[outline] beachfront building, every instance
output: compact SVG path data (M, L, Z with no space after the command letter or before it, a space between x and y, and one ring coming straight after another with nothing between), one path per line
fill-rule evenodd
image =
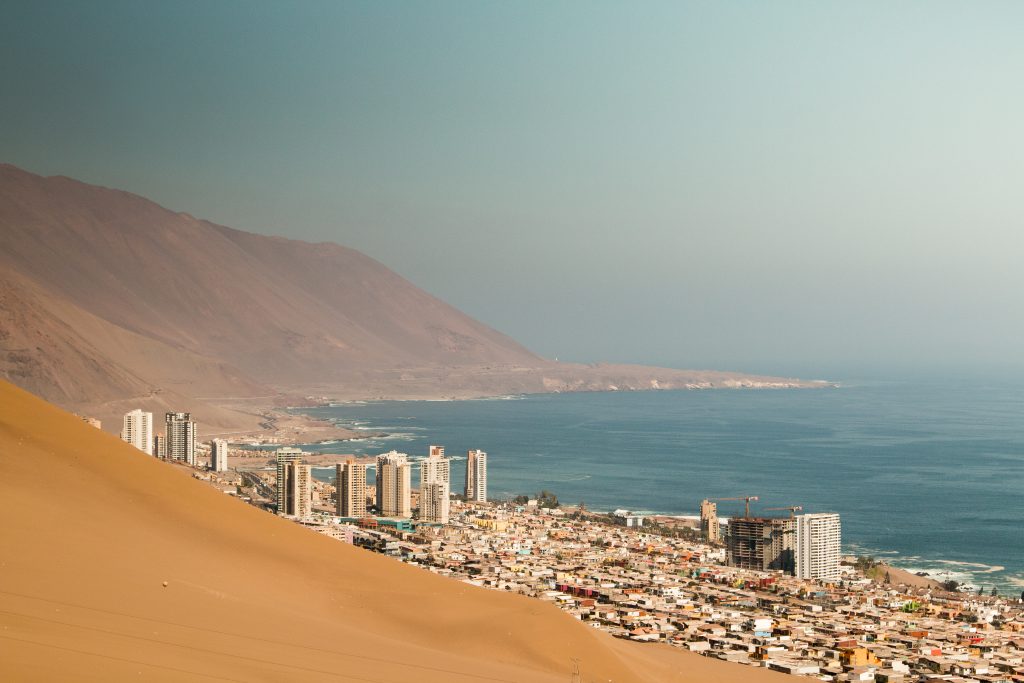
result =
M336 514L341 517L360 518L368 516L366 502L366 476L367 466L356 462L350 458L345 462L336 464Z
M165 414L165 431L167 455L167 460L182 462L194 466L195 462L196 423L191 420L190 413L174 413L170 412Z
M430 446L429 457L421 462L420 495L420 519L425 522L447 524L449 520L450 506L450 461L444 457L444 448L439 446Z
M167 456L166 437L161 435L153 435L153 448L152 455L159 459L166 460Z
M228 442L223 439L214 439L211 443L211 452L210 469L216 472L226 472L228 469Z
M299 449L291 447L283 447L276 450L276 462L277 466L276 479L276 508L277 514L283 515L288 513L288 501L287 470L290 465L300 463L303 455L303 451Z
M123 418L123 427L120 435L121 439L149 455L153 455L152 413L143 411L138 408L125 414Z
M377 456L376 491L377 508L383 517L411 517L411 467L406 454L394 451Z
M480 450L469 450L467 454L466 480L465 487L465 500L483 503L487 501L487 453Z
M795 575L802 579L838 580L840 575L841 531L840 515L836 513L801 514L795 518Z
M730 566L757 571L781 570L793 573L795 542L794 519L741 517L743 518L730 518L726 543L727 562Z
M706 499L701 502L700 511L700 522L702 539L710 543L717 543L721 542L721 534L720 525L717 514L717 504Z

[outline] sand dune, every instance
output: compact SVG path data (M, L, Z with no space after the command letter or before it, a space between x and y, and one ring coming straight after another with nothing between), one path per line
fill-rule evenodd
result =
M616 640L537 600L471 587L323 537L214 491L191 478L186 470L147 457L99 430L7 383L0 383L0 496L7 514L0 528L0 681L226 680L241 681L568 681L573 657L580 660L584 681L723 681L782 680L781 675L709 660L663 646L647 646Z

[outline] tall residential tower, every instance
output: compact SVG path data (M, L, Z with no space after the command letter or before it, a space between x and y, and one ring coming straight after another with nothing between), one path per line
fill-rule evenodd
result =
M421 462L420 495L419 501L420 509L420 517L421 521L447 524L449 520L450 506L450 461L444 457L444 447L431 445L428 458Z
M383 517L400 517L407 518L411 517L411 467L406 454L395 451L377 456L376 489L377 507Z
M195 466L196 423L191 418L190 413L168 413L165 416L167 460L183 462L189 465Z
M841 533L840 515L835 513L818 513L795 516L796 528L795 575L800 578L809 579L838 580L840 575Z
M366 502L366 474L367 468L365 464L356 463L354 459L349 459L344 463L336 464L336 514L341 517L359 518L368 516Z
M277 466L276 477L276 510L279 515L289 514L288 495L289 491L288 484L289 466L301 463L303 453L300 449L289 447L283 447L276 450L276 462Z
M702 538L706 541L712 543L717 543L721 541L721 536L720 525L717 514L717 504L711 501L706 499L702 501L700 508L700 521Z
M285 464L283 468L284 482L279 481L278 487L284 490L284 514L302 518L310 516L312 512L312 483L311 466L303 464L297 461L292 461Z
M121 439L149 455L153 455L153 432L152 413L137 409L123 415L123 427L120 435Z
M487 502L487 453L480 450L469 450L467 454L467 460L465 490L465 501Z
M223 439L214 439L211 443L211 452L210 469L216 472L224 472L228 470L228 442Z

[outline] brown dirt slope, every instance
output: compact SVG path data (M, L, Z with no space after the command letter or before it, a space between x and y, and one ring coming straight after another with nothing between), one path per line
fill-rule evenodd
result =
M120 328L49 292L18 273L0 271L0 376L58 403L102 419L108 429L117 431L122 413L141 406L158 414L186 406L202 416L204 433L256 428L258 417L216 406L194 397L271 396L274 391L249 380L229 365Z
M180 469L151 458L9 384L0 382L0 495L7 515L0 529L0 681L209 681L464 681L567 681L572 657L580 658L585 681L783 681L780 676L737 665L723 664L661 646L644 646L615 640L538 601L471 587L331 540L246 505L197 482Z
M492 363L533 363L540 359L516 343L419 289L379 263L357 251L333 244L317 244L245 233L171 211L141 197L60 177L41 177L5 164L0 167L0 265L27 277L80 308L120 328L202 356L229 362L257 382L292 384L343 377L352 367Z
M549 361L421 290L371 258L337 244L316 244L243 232L169 210L139 196L62 177L44 177L0 163L0 376L63 406L100 417L111 430L119 411L139 407L159 413L165 408L193 412L206 433L251 431L258 422L254 414L277 402L292 402L311 395L338 398L458 398L553 391L638 390L743 385L790 386L804 383L732 374L620 365L589 366Z

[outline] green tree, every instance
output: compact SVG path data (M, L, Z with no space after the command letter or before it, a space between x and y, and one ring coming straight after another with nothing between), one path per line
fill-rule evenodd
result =
M542 490L537 496L538 506L542 508L557 508L559 505L557 495L547 490Z

